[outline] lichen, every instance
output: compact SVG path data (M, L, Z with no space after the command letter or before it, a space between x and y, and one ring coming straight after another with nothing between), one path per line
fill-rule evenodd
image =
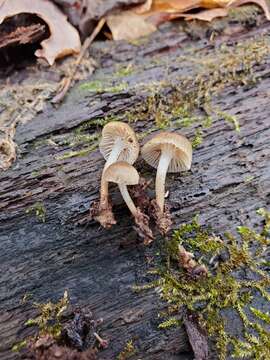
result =
M170 315L160 327L176 326L181 308L191 311L197 315L201 326L206 330L210 338L215 341L218 359L226 360L229 353L236 358L248 357L257 360L270 359L270 317L269 313L257 308L253 300L260 295L269 306L270 300L270 278L265 261L266 252L270 242L270 213L263 209L259 209L257 213L263 217L264 221L263 229L259 232L245 226L237 227L237 237L227 232L222 236L215 235L212 229L203 227L199 223L196 216L190 224L184 224L174 232L171 241L167 243L163 265L156 270L156 278L153 282L146 285L144 289L154 286L162 298L168 302L168 311ZM208 267L208 274L200 279L192 277L183 268L179 267L178 256L178 248L180 244L194 255L198 262ZM225 314L230 311L241 320L243 332L238 337L230 331ZM174 318L177 312L178 317Z

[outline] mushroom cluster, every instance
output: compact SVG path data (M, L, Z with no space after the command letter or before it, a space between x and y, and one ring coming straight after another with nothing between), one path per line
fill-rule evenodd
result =
M154 219L159 230L163 235L167 233L171 225L171 220L168 207L165 203L165 182L167 172L179 172L189 170L191 166L192 158L192 147L190 142L185 136L176 133L164 132L157 134L144 145L141 152L143 158L148 164L157 169L155 187L156 195L156 199L142 202L140 200L136 205L130 195L127 186L139 184L140 177L136 169L132 166L137 159L139 154L139 144L135 133L131 127L127 123L113 121L104 126L102 133L102 138L100 144L100 150L106 161L101 178L100 197L99 201L92 204L90 211L90 216L100 223L105 228L109 228L116 223L113 213L108 191L108 184L112 182L117 184L124 201L132 214L136 225L136 229L140 236L144 238L144 244L152 243L153 235L149 225L149 219L151 215ZM141 191L145 190L147 182L141 179ZM149 199L144 194L141 198Z

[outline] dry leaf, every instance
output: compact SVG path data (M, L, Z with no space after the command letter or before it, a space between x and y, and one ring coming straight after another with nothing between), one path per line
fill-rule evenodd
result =
M252 3L256 4L262 8L267 19L270 20L270 15L266 0L147 0L143 5L137 6L132 10L119 13L116 15L112 15L107 18L109 29L110 27L114 39L135 39L141 36L144 36L156 30L157 26L164 22L179 18L184 18L187 20L191 20L195 19L205 21L212 21L214 18L227 16L229 8L240 6L247 3ZM208 9L194 14L188 14L189 10L201 8Z
M113 36L113 40L121 40L123 39L128 40L135 39L142 36L148 35L156 30L156 26L146 21L144 17L139 15L134 12L130 11L126 11L113 15L107 16L107 24L111 31Z
M216 18L220 17L224 17L228 15L229 8L217 8L215 9L213 9L205 10L195 14L182 14L185 15L185 20L194 20L209 21L209 22Z
M0 7L0 24L7 18L22 13L28 13L35 14L46 22L50 30L51 36L41 42L42 49L38 49L35 53L36 57L41 57L46 59L50 65L53 65L55 59L63 57L67 55L79 52L81 47L80 38L76 29L66 20L66 16L62 14L58 8L50 2L46 0L5 0Z

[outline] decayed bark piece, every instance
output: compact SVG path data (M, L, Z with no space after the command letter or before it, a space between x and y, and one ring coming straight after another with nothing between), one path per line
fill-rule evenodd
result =
M199 327L198 321L194 315L190 314L189 314L184 317L184 324L188 335L189 341L195 356L194 360L208 360L209 358L209 354L208 339L206 334L200 326Z
M96 350L90 349L80 352L78 350L69 348L69 347L58 345L55 340L50 335L46 335L41 337L37 340L31 340L28 344L26 348L21 355L21 359L34 360L60 360L58 359L65 360L97 360Z
M21 45L29 43L32 43L37 41L40 40L45 33L46 29L44 25L38 24L34 24L32 25L19 27L14 31L10 33L2 34L1 33L0 44L0 49L6 48L12 46Z
M0 25L7 18L23 13L28 13L35 14L44 20L48 26L51 34L51 36L41 42L42 49L36 50L35 55L38 57L45 58L51 66L56 59L71 54L78 53L81 47L80 38L78 32L71 24L67 22L66 17L54 4L46 0L35 0L34 2L31 0L8 0L4 1L0 9Z

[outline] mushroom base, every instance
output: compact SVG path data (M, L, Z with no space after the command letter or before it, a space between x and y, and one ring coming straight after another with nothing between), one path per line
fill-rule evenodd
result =
M161 210L155 199L151 201L151 216L153 217L157 227L159 231L162 235L165 235L170 229L172 224L171 215L169 209L169 208L166 204L164 207L164 211Z
M147 180L140 176L140 180L138 185L130 186L129 189L130 194L136 206L139 207L142 212L147 213L151 203L151 198L147 195L146 190L149 186L152 180Z
M92 205L90 209L90 219L93 219L100 223L102 227L106 228L107 229L111 228L112 225L116 224L116 219L115 221L114 215L112 211L112 207L111 203L109 203L105 205L101 205L99 201L95 201Z
M141 211L138 207L137 210L137 215L134 217L136 226L135 225L135 229L139 236L144 240L144 244L146 245L150 244L153 240L153 235L152 231L149 226L149 217L143 213Z

